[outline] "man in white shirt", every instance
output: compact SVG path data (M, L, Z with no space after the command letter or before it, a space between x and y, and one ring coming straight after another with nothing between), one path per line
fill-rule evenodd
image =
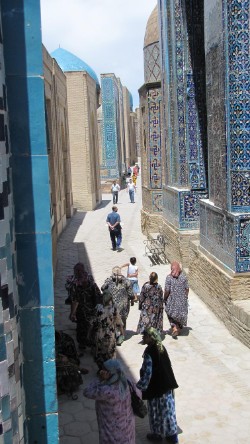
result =
M131 204L132 203L134 203L134 196L136 189L136 187L133 182L132 179L130 179L128 184L127 185L127 191L129 194Z
M113 204L117 204L118 202L118 192L120 191L120 187L118 183L115 181L117 180L115 180L112 185L111 190L113 197Z

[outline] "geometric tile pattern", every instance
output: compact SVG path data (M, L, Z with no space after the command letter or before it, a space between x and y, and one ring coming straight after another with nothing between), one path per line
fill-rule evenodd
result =
M236 227L236 239L237 243L236 248L236 272L250 272L250 219L248 215L244 217L238 217L238 223Z
M0 76L0 434L4 443L21 442L23 435L22 431L23 417L21 398L21 378L20 380L21 356L19 346L19 341L17 317L17 306L18 300L16 280L16 268L15 241L13 217L13 206L12 183L10 160L11 156L9 146L9 139L7 121L7 109L4 65L1 23L0 24L0 63L1 67Z
M170 205L166 215L167 219L171 218L170 214L172 211L172 220L177 220L178 228L196 229L199 225L199 200L207 195L206 165L205 154L207 150L206 139L205 74L204 75L205 61L204 50L199 49L200 41L199 36L203 34L201 23L203 12L199 2L193 0L185 1L188 11L184 11L182 0L174 0L167 2L161 0L159 4L161 19L160 44L164 69L163 83L164 101L164 107L167 119L164 119L166 127L162 129L162 133L166 134L167 140L166 145L167 149L166 158L169 165L166 165L166 183L177 191L179 207ZM182 187L188 190L183 193L178 188ZM164 206L167 200L164 196Z
M144 83L152 83L156 82L161 81L161 72L160 61L159 42L156 42L144 48Z
M103 153L102 157L103 163L101 166L101 179L114 178L119 178L119 165L118 167L119 157L118 137L117 135L119 122L118 117L118 90L116 78L112 73L110 76L105 75L101 75L102 106L102 117Z
M228 93L227 119L228 133L228 150L230 174L230 191L229 200L232 212L250 212L250 195L249 191L250 181L250 140L249 136L250 118L250 16L250 0L228 0L224 2L224 25L227 33L228 45L226 45L226 57L228 73L227 85Z
M148 94L148 101L149 123L149 171L150 189L162 189L162 182L161 145L161 88L155 88L153 89L149 89Z

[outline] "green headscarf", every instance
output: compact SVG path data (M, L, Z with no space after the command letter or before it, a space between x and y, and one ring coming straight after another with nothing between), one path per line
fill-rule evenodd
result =
M160 353L161 352L163 351L163 346L160 334L155 328L151 327L145 329L145 333L155 342Z

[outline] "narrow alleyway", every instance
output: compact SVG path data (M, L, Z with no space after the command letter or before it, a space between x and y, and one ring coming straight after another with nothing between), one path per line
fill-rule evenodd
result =
M250 350L233 337L191 290L190 295L190 306L188 326L184 334L175 341L169 336L165 335L164 344L168 350L179 386L176 392L176 402L180 444L234 444L250 442L250 414L249 410L250 398ZM150 260L144 256L144 237L141 233L140 222L141 194L139 177L139 190L136 196L136 204L131 204L125 189L120 192L118 205L123 225L123 251L119 252L112 251L105 219L112 206L111 195L103 195L103 203L97 210L87 213L77 213L72 219L60 238L58 246L58 263L56 276L55 305L55 326L74 336L75 324L68 320L69 306L65 305L66 291L64 287L66 276L70 274L76 262L82 261L93 275L98 285L101 286L106 277L110 276L112 267L127 262L131 256L136 256L139 269L139 284L143 284L152 270L159 274L159 283L164 284L165 277L171 266L165 265L150 267ZM93 401L84 398L80 389L76 402L63 395L59 396L60 444L98 444L98 432ZM141 337L135 334L139 313L137 303L131 308L127 328L127 339L118 350L118 354L130 374L137 381L142 360L144 346L140 344ZM149 429L147 416L144 420L136 419L137 444L147 443L146 434ZM89 375L84 376L84 385L96 375L96 367L88 350L81 361L81 365L89 369ZM165 314L164 323L164 330L170 328Z

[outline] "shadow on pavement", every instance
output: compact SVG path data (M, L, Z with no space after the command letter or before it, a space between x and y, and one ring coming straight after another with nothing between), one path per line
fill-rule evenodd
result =
M110 200L102 200L102 202L96 207L94 211L96 211L100 209L104 208L111 202L111 198Z

